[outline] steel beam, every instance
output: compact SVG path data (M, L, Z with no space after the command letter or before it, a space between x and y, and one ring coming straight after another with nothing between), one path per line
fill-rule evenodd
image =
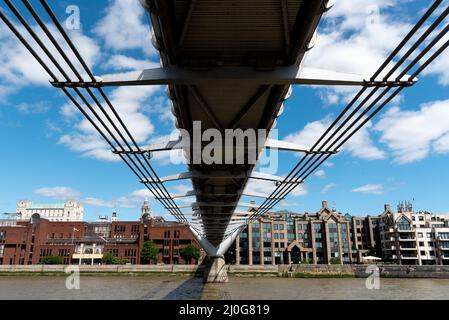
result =
M282 177L260 172L233 174L228 172L222 171L218 171L206 174L198 171L190 171L188 172L180 173L173 175L160 178L160 182L163 183L172 181L176 181L190 179L244 179L248 178L253 179L268 181L277 182L279 183L284 182L284 178ZM140 183L147 183L152 182L151 180L141 180ZM292 182L286 181L285 183L301 184L299 182Z
M417 80L409 81L409 77L404 76L405 81L370 81L368 76L344 73L313 68L304 68L300 69L296 66L288 66L286 67L278 67L271 71L258 71L250 67L224 67L214 68L207 71L194 71L181 67L171 67L147 69L142 71L135 71L123 73L111 74L96 77L97 82L83 82L55 81L51 83L55 86L60 87L88 86L95 87L122 86L172 85L185 85L192 86L204 84L217 83L221 85L231 84L238 81L254 85L304 85L345 86L376 86L380 85L389 86L410 86Z
M113 153L118 154L143 153L151 153L167 151L178 150L187 150L191 148L191 144L188 142L184 142L180 140L174 140L166 139L166 140L150 145L143 147L138 150L136 148L132 148L127 151L113 151ZM263 148L274 150L286 151L301 152L309 152L310 148L309 146L301 145L286 141L279 140L273 139L267 139ZM252 147L244 146L225 146L221 149L228 150L244 150L249 149Z

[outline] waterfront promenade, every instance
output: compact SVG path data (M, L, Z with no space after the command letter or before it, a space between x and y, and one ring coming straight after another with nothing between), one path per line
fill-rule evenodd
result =
M298 278L365 278L377 271L381 278L418 278L441 279L449 279L449 266L420 266L388 265L379 264L375 265L251 265L230 265L226 266L227 272L231 275L243 277L275 277ZM204 269L204 265L167 265L161 264L159 265L78 265L72 266L78 269L80 274L99 275L193 275L201 276ZM0 265L0 275L6 276L10 275L50 275L65 274L68 266L64 265Z

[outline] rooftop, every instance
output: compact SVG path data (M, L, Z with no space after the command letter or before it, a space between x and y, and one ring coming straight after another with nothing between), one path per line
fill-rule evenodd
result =
M65 205L66 204L32 204L26 208L28 209L26 210L34 210L51 209L64 209Z

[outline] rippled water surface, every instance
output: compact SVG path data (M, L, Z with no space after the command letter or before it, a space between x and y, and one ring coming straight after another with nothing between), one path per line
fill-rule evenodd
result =
M424 299L449 299L449 280L439 279L380 279L380 290L368 290L365 285L365 279L306 279L251 277L231 277L228 284L211 284L203 285L201 278L195 278L179 276L85 276L80 278L80 290L67 290L65 285L66 277L43 277L1 276L0 281L0 299L157 299L179 300L184 299L280 299Z

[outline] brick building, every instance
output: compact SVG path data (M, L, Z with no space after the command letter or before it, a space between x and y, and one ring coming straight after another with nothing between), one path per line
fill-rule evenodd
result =
M140 264L140 253L145 241L153 240L159 249L158 263L189 264L197 261L185 261L181 254L184 247L190 244L200 247L187 226L176 222L168 222L161 218L154 218L149 214L148 201L146 201L142 209L142 216L140 221L110 221L102 220L95 222L62 222L50 221L35 213L28 221L18 220L11 215L6 219L0 220L0 264L15 265L39 264L45 256L63 256L65 264L96 264L101 263L104 255L110 253L133 264Z

